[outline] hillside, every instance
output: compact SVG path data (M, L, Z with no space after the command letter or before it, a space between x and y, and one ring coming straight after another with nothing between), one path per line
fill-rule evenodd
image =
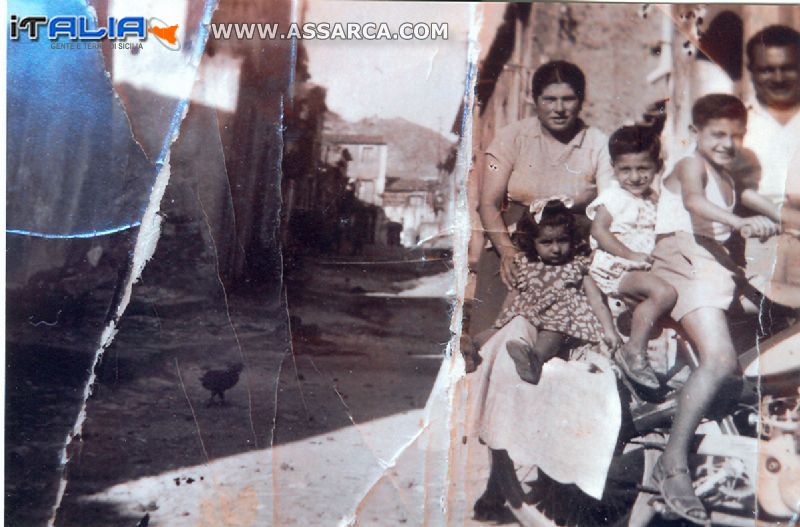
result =
M325 119L324 132L334 134L361 134L382 136L388 145L388 164L387 177L409 179L436 179L438 175L437 164L445 159L449 150L454 143L447 138L430 129L416 124L402 118L383 119L379 118L367 118L354 123L343 120L340 116L332 112L327 112Z

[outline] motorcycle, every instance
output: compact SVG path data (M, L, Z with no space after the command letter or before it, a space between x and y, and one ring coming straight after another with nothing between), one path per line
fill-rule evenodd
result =
M709 525L736 527L743 526L774 527L798 524L800 509L800 320L791 324L780 318L765 325L764 317L739 313L729 322L736 342L744 342L749 334L752 341L738 357L742 372L719 399L727 401L698 428L695 448L689 460L696 493L710 513ZM653 467L666 443L680 385L698 361L692 345L673 324L654 330L650 343L651 352L667 357L667 388L657 393L639 390L622 377L619 386L625 417L602 499L598 501L582 493L576 486L558 483L540 471L529 485L523 506L512 510L522 525L540 527L566 526L584 527L598 525L645 527L661 520L675 520L651 480ZM621 302L612 300L610 305L621 334L625 336L629 327L629 310Z
M751 525L785 525L800 512L800 395L797 374L800 370L800 324L795 324L762 341L738 358L743 373L736 386L737 394L722 414L701 426L692 466L695 491L710 513L710 525L730 526ZM629 527L645 527L657 514L669 519L669 512L658 492L650 482L653 466L666 440L668 432L640 426L648 440L641 441L646 454L639 496L632 508L628 523ZM654 418L646 403L631 409L642 425ZM677 334L678 343L695 367L696 359L690 344ZM753 320L745 319L731 322L756 330L752 325ZM674 406L667 405L662 411L674 410Z

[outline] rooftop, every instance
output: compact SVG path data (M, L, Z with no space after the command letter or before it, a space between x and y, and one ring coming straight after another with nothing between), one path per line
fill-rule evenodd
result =
M432 179L411 179L392 177L387 177L386 180L385 192L403 192L426 191L434 191L438 189L441 184L438 180Z
M337 144L356 144L379 145L383 145L387 144L383 137L378 135L354 134L325 134L323 137L323 142Z

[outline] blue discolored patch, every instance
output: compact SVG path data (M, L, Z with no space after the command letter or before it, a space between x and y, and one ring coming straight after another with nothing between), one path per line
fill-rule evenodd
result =
M188 100L177 100L163 118L169 122L159 154L155 160L149 160L134 138L124 108L114 94L100 50L94 42L72 41L62 36L54 42L47 38L45 28L41 28L38 40L31 40L25 32L16 40L8 40L7 67L7 233L58 238L82 238L100 236L128 229L139 225L159 169L163 166L172 140L177 133ZM72 15L93 18L94 14L83 0L43 1L9 0L8 13L18 17ZM217 1L205 0L202 20L194 30L197 45L187 67L196 67L203 52L207 28Z

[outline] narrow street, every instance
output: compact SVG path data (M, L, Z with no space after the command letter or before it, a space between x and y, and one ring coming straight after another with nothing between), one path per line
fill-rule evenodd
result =
M420 445L424 410L441 367L448 339L449 301L444 296L453 278L446 261L381 264L324 263L306 260L303 268L287 278L285 300L263 288L226 293L218 282L211 257L179 258L170 240L192 240L193 225L178 226L168 230L134 294L114 342L105 355L95 390L86 407L87 419L81 439L73 444L66 493L55 524L84 527L135 524L147 512L151 525L175 526L190 525L335 525L351 514L368 514L377 504L381 522L365 521L366 525L420 524L426 488L447 469L426 475L432 451ZM209 393L199 383L204 371L240 361L244 364L240 382L225 394L226 405L208 404ZM366 510L356 509L368 490L387 476L398 496L365 500ZM397 454L421 458L398 462L396 471L386 471ZM192 254L191 244L183 244L182 255ZM447 449L446 441L430 448ZM177 261L193 261L178 268Z

